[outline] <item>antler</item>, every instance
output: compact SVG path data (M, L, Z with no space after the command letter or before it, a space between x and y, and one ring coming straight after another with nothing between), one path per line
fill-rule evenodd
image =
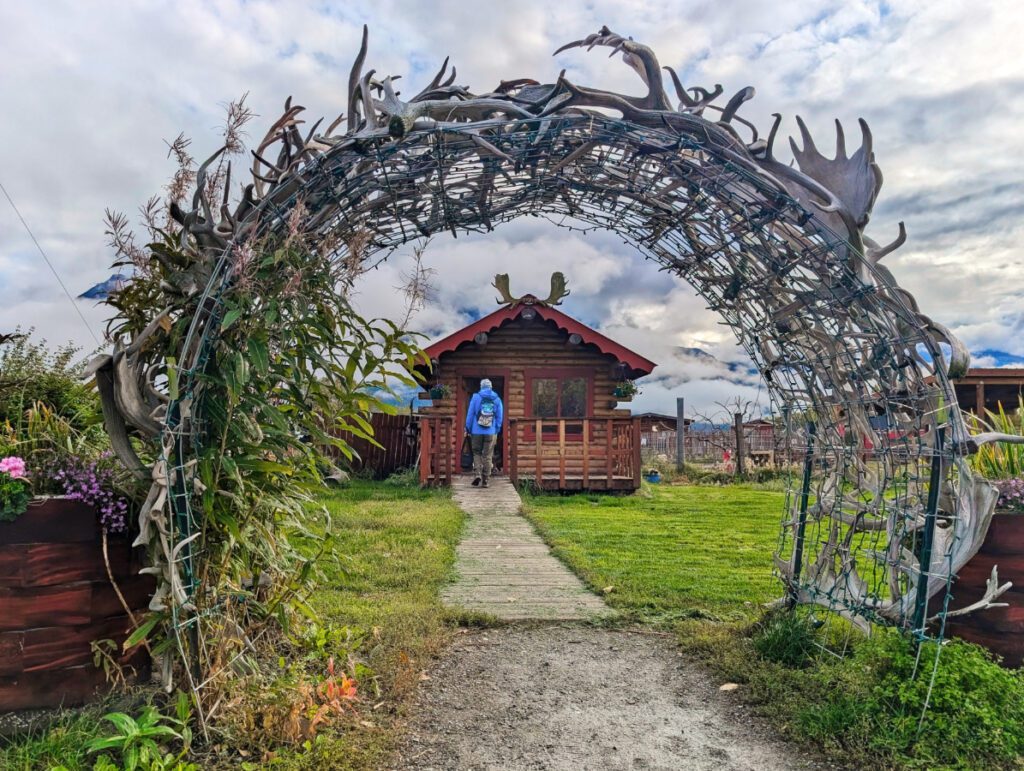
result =
M608 46L613 48L612 55L619 51L623 51L623 61L636 71L648 87L648 94L642 98L630 97L620 97L636 108L650 110L673 110L662 83L661 67L653 50L649 47L613 32L603 25L600 31L585 38L563 45L555 51L554 55L575 47L586 47L588 51L597 46Z
M542 304L551 306L556 305L561 305L561 300L566 297L571 293L566 287L567 283L563 273L559 272L554 272L551 277L551 291L548 297L542 301Z
M510 280L508 274L497 274L492 285L501 295L501 299L497 299L497 304L502 305L510 305L518 302L517 298L512 297L510 293Z

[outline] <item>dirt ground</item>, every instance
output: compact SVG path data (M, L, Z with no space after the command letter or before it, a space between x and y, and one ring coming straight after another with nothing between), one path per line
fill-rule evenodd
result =
M748 769L757 771L827 767L793 746L779 740L741 704L736 692L721 691L709 674L681 657L670 638L637 632L609 630L575 624L516 626L463 633L429 672L419 692L396 768L477 770L568 769Z

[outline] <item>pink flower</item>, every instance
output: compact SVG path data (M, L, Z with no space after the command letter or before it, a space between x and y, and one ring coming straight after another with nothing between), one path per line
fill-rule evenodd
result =
M26 465L22 458L15 456L8 456L0 460L0 472L4 472L14 479L26 478Z

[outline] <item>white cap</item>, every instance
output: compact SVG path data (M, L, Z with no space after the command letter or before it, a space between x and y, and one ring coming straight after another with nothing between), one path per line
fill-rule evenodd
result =
M488 389L492 388L492 383L490 379L485 378L480 381L480 389Z

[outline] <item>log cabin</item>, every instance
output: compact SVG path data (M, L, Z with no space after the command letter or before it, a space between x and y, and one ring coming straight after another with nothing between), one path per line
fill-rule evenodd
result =
M641 486L640 421L619 405L632 399L622 391L625 384L652 373L655 363L531 295L526 295L425 348L432 365L420 371L435 393L430 407L421 408L420 452L420 479L424 485L446 484L460 470L460 453L465 433L465 416L469 401L483 378L489 378L504 404L504 422L495 453L495 474L507 474L514 483L528 479L542 489L632 491Z

